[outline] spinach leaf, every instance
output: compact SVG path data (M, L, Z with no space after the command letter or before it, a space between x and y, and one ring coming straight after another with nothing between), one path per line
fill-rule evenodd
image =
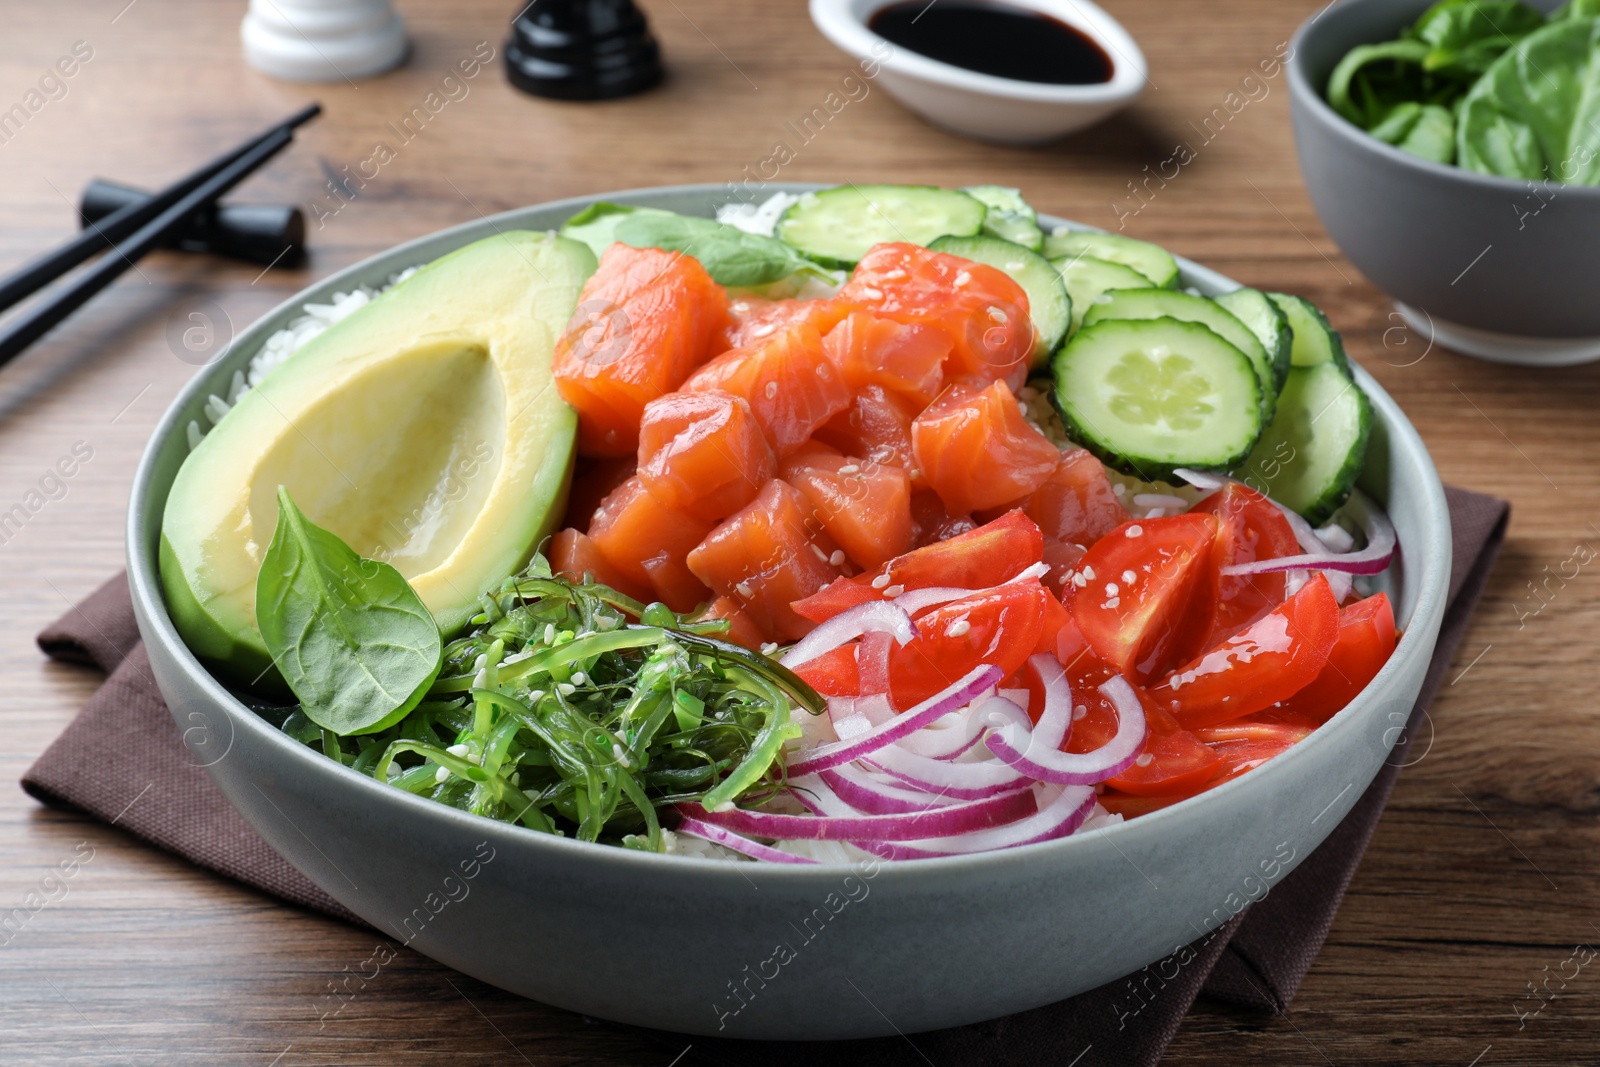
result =
M340 736L373 732L391 726L418 704L439 672L442 662L442 638L435 620L402 575L388 563L362 558L336 536L310 522L280 485L278 524L257 576L256 618L269 652L312 722Z
M639 214L669 215L670 213L659 209L634 207L601 201L593 204L567 220L559 230L560 235L579 241L589 246L598 259L613 244L618 242L616 231L619 225L628 217Z
M1551 14L1549 18L1551 22L1567 20L1579 20L1600 17L1600 0L1569 0L1569 2Z
M1429 94L1428 80L1422 64L1430 49L1424 42L1413 40L1397 40L1359 46L1346 55L1331 74L1327 95L1329 102L1340 115L1364 129L1370 129L1384 118L1398 104L1423 101Z
M1527 37L1517 48L1500 56L1462 101L1457 132L1457 153L1460 166L1483 173L1537 181L1552 180L1571 184L1600 185L1600 19L1558 21Z
M1467 75L1481 74L1492 62L1526 35L1544 27L1546 20L1542 12L1518 0L1446 0L1431 7L1408 32L1407 37L1427 43L1429 49L1421 64L1426 72L1446 71Z
M718 284L731 287L748 288L770 284L801 273L821 273L822 269L779 240L711 220L666 213L632 214L622 220L615 230L617 240L636 247L651 247L683 252L699 261Z
M1408 102L1394 106L1386 117L1371 128L1370 133L1376 138L1420 157L1444 164L1453 163L1455 154L1455 119L1450 109L1439 105Z

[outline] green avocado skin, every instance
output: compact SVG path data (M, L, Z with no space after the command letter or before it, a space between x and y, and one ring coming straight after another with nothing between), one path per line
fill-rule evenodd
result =
M256 625L253 608L253 567L238 550L237 514L220 510L251 478L264 446L256 444L264 413L300 404L290 412L313 409L330 397L330 382L356 369L421 346L430 338L456 331L487 338L515 338L521 355L497 365L503 380L549 380L548 348L564 331L583 284L596 267L596 257L583 243L548 234L513 230L471 244L442 257L308 342L237 405L184 461L166 501L157 555L166 608L187 647L222 680L274 695L289 696ZM447 638L465 626L479 608L478 596L523 566L563 518L575 460L576 414L559 399L552 382L537 404L508 394L508 412L543 407L543 413L501 443L500 454L523 456L515 472L520 489L477 518L472 530L484 533L470 559L449 561L446 592L425 600ZM417 408L428 408L431 395L418 393ZM273 531L253 531L262 548ZM294 469L274 479L294 484Z

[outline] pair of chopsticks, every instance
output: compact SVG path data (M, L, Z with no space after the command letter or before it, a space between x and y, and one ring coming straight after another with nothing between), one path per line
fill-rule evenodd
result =
M62 247L35 260L0 281L0 313L39 290L109 246L110 251L63 290L0 329L0 365L6 364L119 276L145 254L164 243L197 212L205 209L292 142L294 130L320 113L320 105L312 104L255 138L143 201L132 203L99 221Z

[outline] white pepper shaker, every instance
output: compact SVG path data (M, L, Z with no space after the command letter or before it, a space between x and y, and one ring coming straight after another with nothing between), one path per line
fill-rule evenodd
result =
M252 0L240 28L246 60L255 68L280 79L313 82L352 80L380 73L399 64L405 58L408 48L403 21L388 0Z

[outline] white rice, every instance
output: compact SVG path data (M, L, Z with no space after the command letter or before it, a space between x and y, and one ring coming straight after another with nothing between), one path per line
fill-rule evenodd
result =
M307 303L302 308L302 313L282 329L269 336L244 370L235 372L225 395L211 394L203 410L204 420L191 420L187 429L189 446L192 450L244 395L257 386L274 370L313 339L333 325L367 304L378 295L408 279L421 268L414 266L391 276L381 289L364 286L348 292L336 292L329 303Z
M773 195L759 205L740 202L725 204L718 208L716 214L717 221L737 228L746 232L767 236L773 235L778 220L787 209L799 200L798 196L781 192Z

